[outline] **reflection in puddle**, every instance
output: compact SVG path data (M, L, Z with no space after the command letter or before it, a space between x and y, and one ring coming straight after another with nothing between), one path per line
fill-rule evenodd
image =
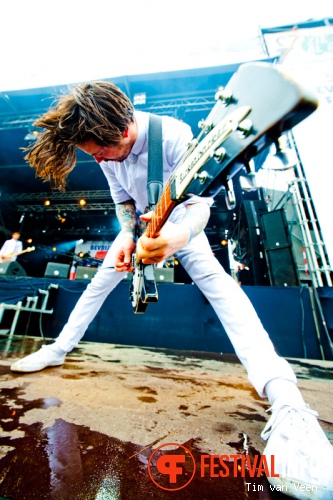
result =
M31 401L23 399L24 387L0 390L0 422L4 432L0 439L0 497L15 500L118 500L141 500L149 498L166 499L175 494L157 487L149 477L147 465L153 449L120 440L92 430L85 426L80 426L58 418L53 426L45 429L40 421L30 425L20 423L20 417L30 410L38 408L46 410L51 406L58 406L62 404L57 398L39 399ZM188 486L182 490L177 491L177 500L188 499L216 499L241 500L250 497L245 483L250 481L252 485L263 485L263 491L251 492L251 499L271 499L284 498L280 495L271 493L265 477L255 478L228 477L222 478L200 477L201 454L194 439L183 444L193 455L198 472Z

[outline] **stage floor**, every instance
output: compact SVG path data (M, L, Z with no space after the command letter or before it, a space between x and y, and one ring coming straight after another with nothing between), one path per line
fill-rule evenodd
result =
M205 477L201 477L200 466L203 455L227 455L248 453L251 457L262 452L265 446L259 435L269 417L264 411L269 407L267 400L261 400L247 380L245 371L235 356L83 342L67 357L65 365L30 374L13 374L9 366L16 360L36 350L44 343L52 342L38 338L16 336L10 341L3 334L0 338L0 395L1 399L0 420L0 498L16 500L82 500L170 498L185 499L256 499L287 498L280 493L272 493L265 477L235 477L230 460L230 474L226 477L209 477L209 467L205 467ZM333 438L332 404L333 398L332 361L291 360L291 362L299 380L299 386L307 402L319 412L322 425L329 438ZM152 457L153 450L167 443L176 443L187 448L184 469L183 488L172 493L164 488L174 487L167 479L169 475L157 473L157 456L169 448L163 447ZM173 446L175 455L184 449ZM213 469L213 476L220 469Z

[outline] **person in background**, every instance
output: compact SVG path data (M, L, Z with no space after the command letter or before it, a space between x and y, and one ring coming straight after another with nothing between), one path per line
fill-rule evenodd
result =
M20 238L20 234L19 232L15 232L12 234L12 238L5 241L0 251L0 262L12 262L16 260L18 255L22 252L23 246L23 245L19 238Z
M238 282L240 286L248 285L252 284L250 282L250 273L249 269L244 265L246 264L241 264L238 268L237 276Z

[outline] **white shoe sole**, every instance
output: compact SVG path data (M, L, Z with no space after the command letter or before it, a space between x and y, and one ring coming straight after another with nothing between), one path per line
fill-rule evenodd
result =
M41 365L29 366L20 366L20 361L17 361L19 362L13 364L10 368L12 372L29 373L39 371L40 371L48 367L60 366L65 362L63 361L59 362L49 363Z

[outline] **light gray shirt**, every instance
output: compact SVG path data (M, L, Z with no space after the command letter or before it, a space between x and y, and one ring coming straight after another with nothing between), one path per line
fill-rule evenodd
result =
M21 241L13 238L9 240L6 240L2 247L0 251L0 256L4 256L14 253L12 254L20 253L22 250L23 246ZM17 258L17 256L13 256L10 260L11 261L15 261Z
M101 162L100 165L108 181L110 187L111 195L115 204L121 203L130 199L134 200L138 214L143 214L148 204L147 187L148 155L148 139L149 113L137 111L135 111L135 117L138 129L138 134L137 139L128 158L122 162L112 162L114 161ZM190 127L183 122L167 116L162 116L162 123L163 174L164 185L169 178L170 175L179 163L186 151L187 147L193 136ZM170 220L174 220L176 216L181 211L185 211L185 204L195 203L199 201L206 201L210 206L213 202L213 198L205 198L194 196L176 208L170 218Z

